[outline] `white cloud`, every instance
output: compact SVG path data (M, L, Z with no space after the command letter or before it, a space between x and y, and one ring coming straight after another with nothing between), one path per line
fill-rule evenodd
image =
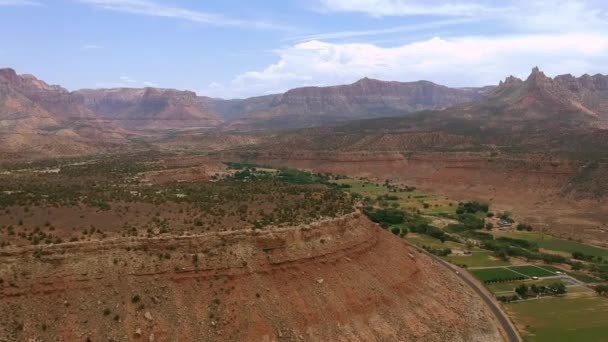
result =
M195 23L219 26L232 26L263 29L282 29L286 30L289 28L264 21L254 21L231 18L217 14L194 10L189 9L176 6L162 4L148 0L76 0L82 3L88 4L101 9L140 15L178 19Z
M494 84L510 74L526 77L532 66L539 65L547 74L597 72L606 72L605 66L608 62L608 36L601 34L565 34L556 33L487 37L463 37L446 39L435 38L387 48L369 44L339 44L313 40L298 44L276 51L279 60L263 69L250 71L237 76L227 85L221 88L206 90L217 96L249 96L281 91L304 85L327 85L349 83L366 76L387 80L413 81L423 79L452 86L466 86Z
M42 5L42 4L36 1L26 0L0 0L0 6L38 6Z

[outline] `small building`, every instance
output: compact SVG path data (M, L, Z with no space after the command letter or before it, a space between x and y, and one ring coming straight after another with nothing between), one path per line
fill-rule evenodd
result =
M498 221L498 226L501 227L510 227L512 226L512 222L504 220L502 220L502 219Z

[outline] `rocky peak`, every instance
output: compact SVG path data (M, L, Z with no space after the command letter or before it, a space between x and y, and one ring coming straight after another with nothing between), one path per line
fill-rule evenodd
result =
M1 68L0 71L0 81L2 81L8 83L15 83L18 77L15 70L10 68Z
M516 77L511 75L512 76L508 76L504 81L500 81L499 86L515 84L519 84L523 82L522 80Z
M9 68L0 69L0 82L1 82L10 86L15 87L28 92L39 92L43 91L55 92L68 93L67 90L57 85L50 85L36 78L35 76L27 74L22 75L18 75L14 69Z
M532 70L531 74L529 76L526 81L528 83L532 83L536 84L545 82L550 81L550 77L549 79L538 67L534 67Z

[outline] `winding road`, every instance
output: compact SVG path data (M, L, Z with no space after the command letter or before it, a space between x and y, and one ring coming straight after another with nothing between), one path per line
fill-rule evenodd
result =
M455 274L460 278L479 295L493 313L505 334L508 342L518 342L522 341L516 329L490 293L485 289L481 283L480 283L467 272L432 254L409 243L407 244L411 246L431 257L437 261Z

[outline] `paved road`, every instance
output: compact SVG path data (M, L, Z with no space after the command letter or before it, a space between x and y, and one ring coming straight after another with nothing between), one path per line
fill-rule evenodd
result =
M493 313L500 324L503 330L506 333L508 342L520 342L521 340L514 326L513 326L508 318L494 299L480 283L465 271L434 255L429 253L422 249L410 244L412 246L430 256L436 260L458 276L478 294Z

